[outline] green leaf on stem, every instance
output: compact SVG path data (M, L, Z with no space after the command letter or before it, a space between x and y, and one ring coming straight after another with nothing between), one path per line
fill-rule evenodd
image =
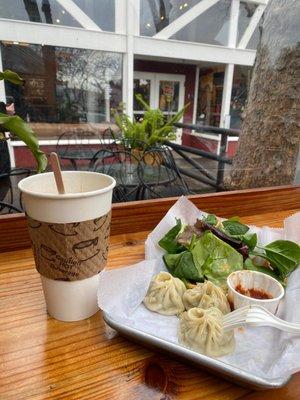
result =
M44 152L42 152L39 148L38 140L30 126L21 118L18 116L9 116L0 112L0 125L6 130L10 132L24 142L28 147L30 149L36 160L38 165L37 172L42 172L46 169L47 165L47 158Z
M296 269L300 262L300 246L292 241L284 240L277 240L265 246L264 248L266 255L271 263L272 266L276 268L279 272L282 279L286 277L293 271Z
M16 85L23 85L25 81L16 73L12 71L8 70L4 70L6 71L0 72L0 80L5 80L12 83Z
M249 227L248 226L241 223L239 221L233 220L229 219L231 220L226 220L222 222L224 228L226 233L232 236L239 235L244 235L249 229Z

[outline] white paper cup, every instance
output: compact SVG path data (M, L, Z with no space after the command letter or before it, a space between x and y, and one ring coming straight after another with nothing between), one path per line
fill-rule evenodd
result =
M236 271L230 274L227 279L228 291L228 299L234 309L237 309L245 306L254 305L258 305L264 307L272 313L275 314L279 304L284 295L284 288L277 280L270 276L261 272L246 270L239 270L241 271ZM235 289L239 284L244 289L258 289L271 295L272 299L260 299L252 298L242 294Z
M58 223L74 223L96 219L110 212L112 201L112 191L115 185L115 180L110 176L96 172L80 171L62 171L66 194L58 195L53 173L45 173L31 176L20 181L18 186L22 194L22 198L26 214L35 220L53 224ZM98 274L86 279L67 281L50 279L41 275L42 282L48 313L56 319L64 321L75 321L87 318L94 314L98 311L97 300Z

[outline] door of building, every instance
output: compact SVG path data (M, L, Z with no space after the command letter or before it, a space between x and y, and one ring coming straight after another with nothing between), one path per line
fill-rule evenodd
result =
M158 108L167 116L175 115L184 105L185 75L153 73L149 72L136 72L134 74L134 95L140 93L144 100L149 104L151 108ZM134 110L134 114L136 118L141 118L145 111L142 105L134 98L134 102L133 106Z

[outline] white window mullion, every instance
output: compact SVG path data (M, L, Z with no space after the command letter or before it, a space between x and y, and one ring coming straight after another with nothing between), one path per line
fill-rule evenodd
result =
M220 122L220 127L226 128L230 128L230 108L232 91L234 68L234 64L230 63L226 65L224 79L222 99L221 115ZM230 12L229 30L228 37L228 47L236 49L238 30L239 11L240 0L232 0Z
M114 0L115 2L115 32L118 33L125 34L126 32L126 18L127 14L126 7L126 1L124 0Z

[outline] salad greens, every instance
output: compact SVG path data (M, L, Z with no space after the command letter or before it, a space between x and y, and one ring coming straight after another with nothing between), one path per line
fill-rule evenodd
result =
M227 276L236 270L247 269L266 273L284 284L289 274L296 269L300 262L300 246L290 241L284 240L278 240L268 244L264 248L257 246L257 233L251 233L248 226L241 223L237 216L221 222L214 214L210 214L195 222L193 226L183 224L180 219L176 219L176 225L159 241L159 245L166 251L163 257L166 267L171 274L181 279L186 283L191 282L202 282L207 279L220 286L225 285Z

